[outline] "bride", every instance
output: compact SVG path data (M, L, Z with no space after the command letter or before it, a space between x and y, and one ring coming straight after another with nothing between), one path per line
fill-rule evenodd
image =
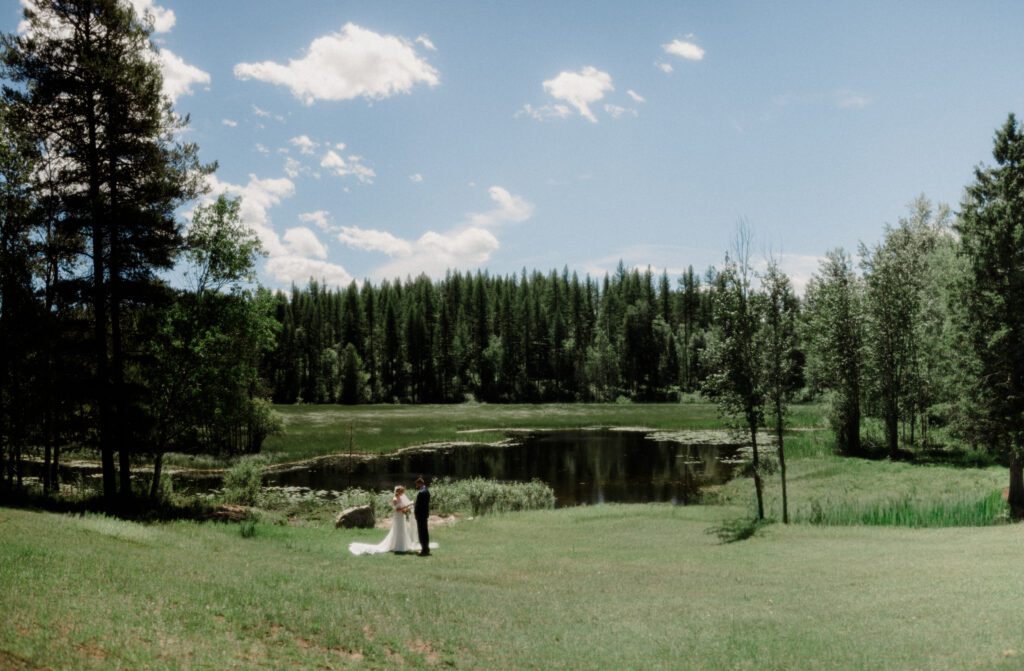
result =
M419 552L420 546L415 523L410 522L408 518L414 504L405 496L405 488L399 484L394 491L394 496L390 502L393 509L392 526L386 537L378 544L358 543L354 542L349 544L349 550L353 555L374 554L389 552L402 553ZM433 548L438 544L430 542L430 547Z

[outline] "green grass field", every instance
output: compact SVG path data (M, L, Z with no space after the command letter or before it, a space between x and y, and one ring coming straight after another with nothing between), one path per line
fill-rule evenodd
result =
M1024 667L1024 629L1020 625L1020 560L1024 546L1020 525L998 524L982 503L996 499L1008 476L1003 468L962 468L835 457L817 406L805 406L796 412L797 429L787 438L791 525L771 524L743 542L722 543L714 529L752 514L753 488L750 479L736 479L708 495L711 506L608 505L475 517L433 531L441 547L433 557L347 555L348 542L380 540L382 530L334 530L329 511L315 510L291 524L282 513L264 515L253 537L243 537L241 525L184 521L143 524L94 515L74 516L0 507L0 668L35 669L525 668L538 669L1013 669ZM460 430L570 426L642 426L661 429L722 427L710 406L458 406L286 409L287 433L275 438L279 459L322 453L345 438L350 421L364 451L384 451L426 442L460 439ZM778 474L765 480L768 517L780 518ZM947 510L960 506L975 514L953 520Z
M95 516L75 517L6 509L0 511L0 607L6 615L0 631L0 668L247 668L822 669L919 669L1020 668L1024 661L1024 632L1020 625L1020 566L1024 537L1016 526L928 530L857 527L772 526L752 540L724 545L706 531L727 512L724 508L610 505L478 518L435 531L441 548L428 560L410 556L351 557L344 551L348 541L378 539L380 532L259 525L255 538L242 539L237 526L180 522L147 526Z

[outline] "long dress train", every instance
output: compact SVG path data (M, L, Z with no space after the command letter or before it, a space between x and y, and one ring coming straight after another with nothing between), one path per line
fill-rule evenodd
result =
M386 537L380 542L376 544L360 543L354 542L349 544L348 549L353 555L376 554L389 552L404 553L419 552L421 548L418 538L415 522L406 519L406 514L401 511L413 504L403 493L400 498L391 502L394 511L392 519L392 525ZM428 545L432 549L438 547L438 543L432 542Z

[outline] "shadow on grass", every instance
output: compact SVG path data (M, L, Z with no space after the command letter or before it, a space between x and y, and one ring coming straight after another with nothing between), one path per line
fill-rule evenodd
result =
M767 520L745 517L740 517L724 520L719 526L708 528L707 533L715 535L724 544L733 543L749 539L756 535L770 524Z
M876 461L889 460L917 465L937 465L968 469L986 468L997 465L1006 466L1005 461L988 452L959 447L940 445L910 450L901 447L893 456L883 443L864 438L860 451L852 452L837 452L841 456Z
M32 488L0 489L0 506L60 513L75 514L97 513L139 522L152 522L182 520L210 520L215 506L196 500L174 501L161 500L155 501L147 497L138 496L125 500L120 499L110 506L99 494L72 498L53 496Z

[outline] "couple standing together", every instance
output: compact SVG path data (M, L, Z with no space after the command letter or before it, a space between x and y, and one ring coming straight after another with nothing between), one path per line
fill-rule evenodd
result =
M350 552L355 555L383 553L387 552L404 553L418 551L419 556L429 556L430 549L438 547L438 543L430 543L428 526L430 495L423 478L418 478L415 483L418 490L414 503L407 498L404 486L397 486L391 504L393 509L392 526L384 540L377 544L351 543L349 547ZM411 510L415 519L415 525L410 524L408 518Z

